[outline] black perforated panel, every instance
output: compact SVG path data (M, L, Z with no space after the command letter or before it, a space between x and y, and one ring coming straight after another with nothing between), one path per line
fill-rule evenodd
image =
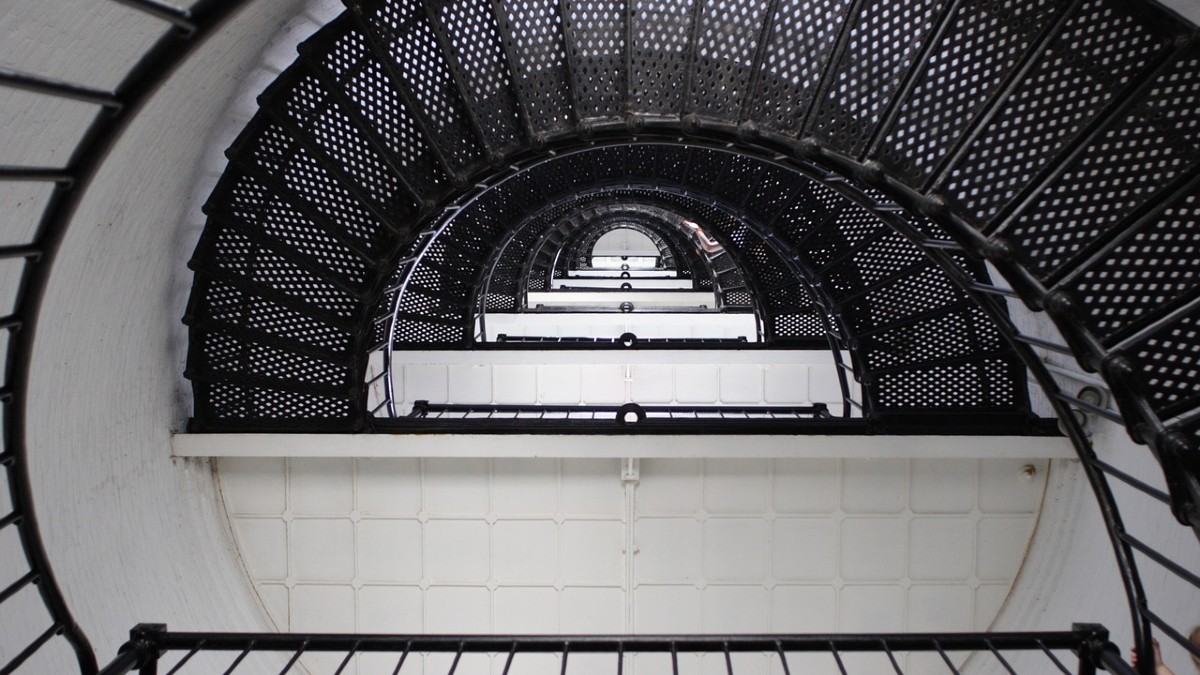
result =
M961 203L971 217L985 224L1006 204L1092 120L1144 71L1164 45L1164 40L1130 14L1128 5L1111 0L1092 0L1074 17L991 122L979 140L955 168L945 192Z
M629 90L627 79L627 17L624 0L562 0L567 12L567 31L571 48L571 60L574 77L574 96L581 118L617 118L625 115L627 94Z
M755 76L754 94L747 106L749 116L766 128L783 132L797 132L816 94L816 89L852 2L848 0L780 0L770 28L770 35L765 48L761 69Z
M525 143L519 119L520 115L509 64L505 56L502 37L491 6L484 2L435 1L426 5L433 17L432 23L448 53L447 59L456 81L465 93L466 104L478 128L482 130L486 146L495 153L512 150Z
M952 24L931 54L926 68L903 107L884 145L882 156L886 164L911 184L922 185L933 170L1012 72L1064 5L1064 0L967 0L955 13Z
M573 98L567 50L563 30L562 11L559 0L495 0L503 34L513 61L513 70L532 129L535 133L552 132L574 125Z
M1200 285L1200 226L1200 189L1166 211L1161 218L1151 221L1122 242L1108 255L1083 271L1069 287L1090 311L1090 327L1098 336L1110 343L1126 329L1145 316L1173 306L1182 297Z
M1159 79L1132 113L1101 135L1066 172L1035 204L1020 213L1018 219L1005 232L1012 240L1026 245L1030 266L1042 277L1050 276L1092 242L1120 224L1123 219L1200 159L1195 144L1194 130L1200 119L1200 55L1194 54L1169 70Z
M1189 412L1200 406L1200 324L1200 308L1196 308L1164 327L1153 336L1128 350L1139 367L1146 387L1149 400L1161 418L1168 418Z
M751 73L762 29L763 19L768 4L757 0L701 0L703 4L696 29L694 61L691 68L690 98L687 103L689 111L704 116L735 122L739 119L743 100L752 81Z
M442 153L455 171L461 171L479 159L484 152L479 139L472 129L472 123L450 66L420 4L415 2L392 3L384 3L378 13L367 17L373 32L373 39L383 53L380 57L381 63L399 87L404 87L409 98L415 102ZM394 32L396 26L404 26L404 30ZM420 68L412 68L411 64L420 64Z
M683 90L679 85L688 76L687 65L690 53L690 35L693 23L693 4L699 0L628 0L631 25L629 91L628 107L634 112L656 114L678 114L681 110Z
M853 154L863 151L888 102L903 80L903 75L932 28L946 0L911 0L901 3L884 0L868 0L850 34L845 55L831 76L828 92L818 106L813 132L836 147Z

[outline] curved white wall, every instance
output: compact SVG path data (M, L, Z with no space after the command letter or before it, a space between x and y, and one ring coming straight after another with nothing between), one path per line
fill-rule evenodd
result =
M267 628L230 541L208 462L173 462L169 457L169 434L183 423L188 407L182 377L183 295L176 290L191 283L181 261L195 241L199 216L192 199L198 172L212 152L212 128L224 120L232 97L259 65L265 36L273 35L305 6L300 0L255 1L189 59L139 115L103 167L76 216L55 263L38 328L30 394L29 455L37 509L49 555L68 602L104 662L112 658L131 626L140 621L163 621L178 629L260 630ZM127 57L100 64L87 57L102 50L71 51L80 32L54 22L29 29L27 39L66 63L37 71L87 83L98 83L87 72L127 67ZM40 143L73 141L53 119L38 124L40 100L33 98L24 135L5 135L34 147ZM90 12L103 13L116 3L74 3L74 21L86 26ZM114 55L126 34L109 32ZM138 27L138 14L124 10Z

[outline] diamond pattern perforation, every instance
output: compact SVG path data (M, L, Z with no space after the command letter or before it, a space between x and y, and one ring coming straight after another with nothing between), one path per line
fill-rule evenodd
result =
M1082 273L1070 287L1074 294L1089 311L1089 325L1094 333L1109 344L1141 323L1142 317L1170 305L1200 285L1200 232L1195 224L1200 221L1200 189L1163 213L1163 215L1123 241L1102 260Z
M574 76L573 89L580 116L585 119L619 118L625 115L628 87L626 57L626 29L627 17L624 0L562 0L566 9L567 31L570 37L572 70Z
M302 75L294 85L284 102L283 108L308 134L340 172L346 173L373 203L374 209L396 222L413 215L417 208L411 196L365 138L358 127L322 87L320 81L313 75Z
M228 216L249 227L277 240L297 253L311 258L315 264L326 266L330 273L355 284L364 284L368 271L362 260L335 238L327 234L284 201L248 176L237 176L222 203L224 209L228 209Z
M780 0L772 24L763 59L763 63L754 86L754 97L747 103L748 116L766 128L785 133L794 133L798 130L813 99L824 67L831 55L839 31L853 0Z
M876 325L884 325L940 307L948 306L966 299L964 294L947 281L940 270L931 265L894 280L881 288L859 299L855 304L865 310L856 316L869 317L861 323L857 321L850 327L857 331L865 331Z
M685 71L689 54L689 43L692 26L693 5L697 0L628 0L631 25L631 59L629 107L632 111L647 114L671 115L680 113L682 89L679 85L688 75Z
M448 188L447 176L417 121L390 80L384 66L373 59L364 59L345 73L332 73L343 88L347 97L356 104L359 112L371 125L375 134L385 144L394 164L398 165L407 184L424 197L438 196ZM356 31L342 36L334 50L344 49L353 54L366 52L365 38Z
M206 253L206 269L218 269L244 277L250 280L287 294L311 305L318 310L327 310L344 317L352 316L357 308L356 300L320 277L291 263L274 253L261 248L243 236L229 229L218 232Z
M847 48L831 76L831 82L825 99L820 101L813 132L843 151L853 154L862 152L887 105L936 20L945 0L911 0L902 4L886 0L869 0L851 31Z
M1154 336L1128 350L1136 364L1138 375L1156 413L1163 419L1190 412L1200 405L1200 307L1164 328Z
M386 67L400 79L400 85L407 88L409 97L420 105L420 113L426 118L426 124L453 170L463 172L484 155L478 137L473 132L466 108L434 32L419 5L411 2L401 4L389 2L384 4L379 14L371 17L378 40L384 45L389 61ZM394 33L387 26L404 25L404 30ZM419 69L411 66L420 63Z
M1165 43L1129 13L1129 6L1109 0L1087 2L1068 22L1063 32L1004 105L973 147L953 170L944 191L961 205L980 224L989 222L1003 206L1016 197L1022 188L1078 134L1124 87L1134 81Z
M1189 136L1200 116L1200 59L1194 58L1184 60L1166 74L1148 94L1144 102L1100 138L1012 227L1012 239L1026 244L1032 267L1043 277L1050 276L1095 238L1117 226L1132 211L1168 185L1170 181L1200 161L1194 138ZM1166 117L1164 110L1188 111Z
M209 419L257 421L303 420L322 421L334 419L349 419L353 410L350 402L344 399L315 396L306 394L224 383L207 384L207 404L204 408L213 412Z
M336 365L266 345L246 342L221 333L206 333L201 338L201 352L206 371L212 374L244 374L268 377L281 380L338 387L348 386L350 380L349 371Z
M206 280L200 290L204 315L218 322L259 330L269 334L341 353L347 352L351 341L348 333L311 317L261 298L251 296L228 284L217 280Z
M344 228L347 235L367 251L376 248L376 240L383 229L376 218L317 161L306 149L301 147L289 134L276 125L266 125L248 154L248 159L266 172L274 174L296 195L332 222Z
M443 1L436 11L437 27L452 53L452 70L458 74L467 90L467 104L483 131L488 147L495 151L513 150L527 142L520 126L517 100L498 25L490 3Z
M881 332L873 337L864 357L867 372L873 372L886 369L920 365L927 362L969 357L975 354L986 353L1000 349L1002 344L999 335L992 330L989 321L969 310L953 310L910 325ZM979 323L982 318L986 324Z
M691 71L691 97L687 107L692 113L736 123L740 116L742 103L752 79L751 74L765 12L769 3L758 0L697 0L703 3L696 32L695 56Z
M937 366L924 369L915 369L880 375L875 384L877 407L885 409L924 410L951 410L1010 409L1018 404L1009 365L1001 360L990 360L980 363Z
M888 167L900 173L909 184L920 185L986 103L1030 48L1063 4L1063 0L966 0L954 14L953 23L931 54L926 68L900 112L883 146L882 159Z
M559 0L495 0L509 48L515 62L513 68L531 126L536 133L551 132L571 126L574 121L572 91Z

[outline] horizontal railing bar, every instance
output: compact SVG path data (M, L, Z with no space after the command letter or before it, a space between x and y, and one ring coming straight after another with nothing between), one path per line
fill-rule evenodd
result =
M1179 577L1200 589L1200 577L1160 553L1141 540L1124 531L1120 536L1125 542Z
M1105 473L1116 478L1155 499L1169 506L1171 505L1171 498L1164 492L1099 459L1094 458L1090 460L1093 465L1100 469Z
M26 586L39 580L39 574L32 570L0 591L0 604L14 595Z
M50 182L68 185L74 183L75 177L65 169L55 168L7 166L0 166L0 181L9 182Z
M346 652L357 644L359 652L402 651L441 653L507 653L516 643L521 653L560 653L569 645L571 653L607 653L621 651L668 653L673 650L686 653L721 652L727 647L731 652L824 652L833 647L841 651L876 652L885 648L903 651L935 651L939 647L953 651L989 649L989 644L998 649L1071 649L1081 645L1082 637L1075 632L1044 632L916 634L710 635L469 635L417 635L281 634L272 633L234 634L187 632L167 632L158 637L155 644L166 650L193 649L203 640L202 651L226 651L241 650L252 644L255 651L294 651L304 644L308 652Z
M1106 390L1110 390L1109 385L1102 379L1096 376L1066 368L1052 363L1045 363L1044 367L1052 373L1057 374L1075 381L1094 386Z
M1059 392L1055 397L1061 400L1086 411L1097 415L1119 424L1123 424L1123 419L1119 413L1106 409L1070 395Z
M1165 634L1191 654L1193 658L1200 659L1200 646L1195 645L1188 637L1180 633L1169 623L1145 606L1139 607L1139 613L1160 629Z
M977 282L970 285L970 290L997 296L1002 296L1017 299L1021 298L1015 290Z
M0 519L0 530L21 521L22 517L21 513L17 511L14 511Z
M28 245L26 246L4 246L0 247L0 259L7 259L24 258L36 260L41 258L43 253L41 249L34 246Z
M36 93L98 105L113 109L121 109L122 103L113 93L89 88L75 84L0 68L0 86L28 91Z
M11 660L0 669L0 675L8 675L17 671L19 667L52 638L62 630L62 624L56 623L40 635Z
M1074 355L1069 347L1043 339L1025 335L1015 335L1014 339L1022 343L1052 351L1066 355Z
M9 329L18 329L23 325L24 321L22 318L10 315L0 317L0 330Z
M196 26L192 19L191 14L188 10L176 7L152 0L112 0L162 20L169 22L189 35L195 32Z

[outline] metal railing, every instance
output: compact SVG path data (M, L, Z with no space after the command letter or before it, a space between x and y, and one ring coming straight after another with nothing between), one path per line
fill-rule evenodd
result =
M736 675L734 654L763 654L777 660L783 674L792 675L790 661L801 655L822 654L841 675L863 675L880 673L879 667L904 675L902 662L906 653L936 654L940 672L959 675L958 652L971 652L971 658L991 659L1011 675L1016 674L1009 660L1015 652L1039 654L1036 674L1092 675L1100 668L1119 675L1134 675L1134 671L1121 661L1117 648L1109 642L1107 630L1096 624L1077 624L1070 632L820 635L552 635L393 635L174 633L161 624L143 624L134 628L120 655L102 671L103 675L121 675L136 670L141 675L207 672L212 666L192 668L196 655L220 656L227 675L236 671L253 655L273 654L279 663L255 665L275 669L282 664L281 675L297 671L305 656L328 655L339 659L334 675L340 675L360 654L387 656L383 670L398 675L425 654L441 654L451 658L445 675L454 675L465 655L486 654L503 658L503 675L519 675L526 656L540 654L558 657L559 675L572 675L573 655L607 655L613 657L604 670L622 675L634 656L656 654L668 658L670 675L680 675L682 655L713 655L723 660L726 675ZM850 659L852 655L875 654L880 662L864 669ZM585 672L599 672L593 661Z

